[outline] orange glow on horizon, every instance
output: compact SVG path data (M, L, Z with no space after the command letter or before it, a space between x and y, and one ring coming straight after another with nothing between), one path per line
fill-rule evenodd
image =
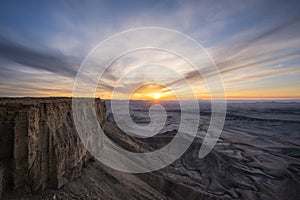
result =
M136 100L152 100L156 101L161 100L174 100L178 98L168 89L164 86L157 84L147 84L140 87L131 95L131 99Z
M235 88L225 87L226 99L229 100L300 100L300 90L299 86L296 86L288 88L282 87L274 88L266 87L267 86L259 88L250 88L244 89L237 87ZM171 91L166 87L162 85L151 83L142 86L135 90L129 99L136 100L149 100L153 101L174 100L180 99L185 100L190 100L194 98L185 92L184 88L178 88L178 91ZM197 87L193 88L196 98L200 100L211 100L211 96L209 90L205 87ZM104 99L112 99L112 95L111 91L101 90L103 91L97 91L97 97ZM128 95L121 95L117 98L121 100L128 99ZM221 99L218 95L215 99ZM179 90L180 95L177 94ZM61 93L59 96L63 96ZM50 96L55 96L54 94Z

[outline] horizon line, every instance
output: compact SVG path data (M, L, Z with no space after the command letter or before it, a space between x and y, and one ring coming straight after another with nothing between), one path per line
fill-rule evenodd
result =
M118 100L122 101L126 100L141 101L152 101L156 102L169 101L175 101L178 99L163 99L159 100L149 99L115 99L96 97L87 97L81 96L83 97L64 96L0 96L0 98L92 98L96 99L99 98L103 100ZM224 100L229 101L300 101L300 98L225 98ZM224 99L212 99L214 100L207 98L200 99L199 97L198 101L217 101L222 100ZM190 101L195 99L180 99L184 101Z

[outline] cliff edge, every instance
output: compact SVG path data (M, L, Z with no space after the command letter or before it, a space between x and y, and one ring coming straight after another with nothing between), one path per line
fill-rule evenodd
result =
M91 157L81 142L78 136L75 128L71 111L72 103L72 98L58 98L0 98L0 131L1 135L0 140L0 193L11 190L20 190L33 191L42 190L46 188L57 189L81 175L82 169ZM105 103L99 99L95 99L99 122L103 125L106 113Z

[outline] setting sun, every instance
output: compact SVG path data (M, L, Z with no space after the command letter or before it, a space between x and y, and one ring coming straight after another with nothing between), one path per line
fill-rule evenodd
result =
M154 99L158 99L162 96L161 95L160 93L157 93L152 95Z
M165 100L176 99L176 97L169 89L164 86L154 83L150 83L152 84L146 84L140 87L132 93L131 99L140 100Z

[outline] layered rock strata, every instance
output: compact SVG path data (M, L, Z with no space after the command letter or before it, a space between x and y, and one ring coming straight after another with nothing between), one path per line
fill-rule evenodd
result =
M17 190L26 190L35 191L50 188L54 189L59 188L70 181L80 176L83 167L91 157L78 136L74 124L72 114L72 98L2 98L0 101L0 131L1 135L0 140L0 191ZM96 99L96 105L99 122L103 124L105 120L105 104L100 99Z

